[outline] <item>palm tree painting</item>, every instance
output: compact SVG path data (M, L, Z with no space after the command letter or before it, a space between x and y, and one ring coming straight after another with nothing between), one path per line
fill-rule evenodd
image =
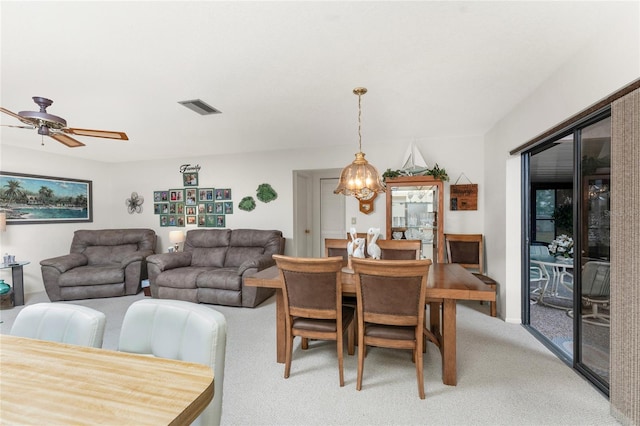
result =
M7 213L7 223L12 224L71 222L92 222L92 181L22 174L18 173L0 172L0 210Z

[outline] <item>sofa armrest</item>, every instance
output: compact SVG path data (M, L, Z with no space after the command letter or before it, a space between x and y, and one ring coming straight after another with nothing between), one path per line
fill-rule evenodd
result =
M269 267L275 265L275 260L273 259L271 254L265 255L252 259L247 260L240 265L238 269L238 275L243 275L247 270L252 269L256 269L255 273Z
M121 262L121 263L122 268L125 268L130 264L134 262L141 261L145 259L149 256L153 254L153 250L144 250L142 251L137 251L126 255L126 256Z
M83 254L79 253L72 253L70 254L61 256L40 261L40 266L46 266L53 267L61 273L63 273L71 269L81 266L87 265L88 261L87 257Z
M148 264L154 265L161 271L173 269L181 267L187 267L191 265L191 259L192 257L191 252L178 252L176 253L169 253L155 254L150 256L146 259Z

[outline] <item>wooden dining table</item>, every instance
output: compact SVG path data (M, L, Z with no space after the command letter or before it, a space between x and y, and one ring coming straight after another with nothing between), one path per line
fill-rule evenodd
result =
M430 331L434 335L442 357L442 379L444 384L455 386L457 382L456 357L456 305L458 300L495 301L495 291L458 264L440 263L433 263L430 268L427 285L427 303L430 307ZM282 288L283 284L280 278L277 266L272 266L244 279L247 286L276 288L276 321L277 363L285 363L285 321L284 304ZM354 295L356 291L355 286L355 278L353 270L345 267L342 271L342 285L343 294Z
M206 365L101 349L0 334L0 424L71 424L78 425L89 424L182 425L191 423L208 405L213 398L214 388L213 370Z

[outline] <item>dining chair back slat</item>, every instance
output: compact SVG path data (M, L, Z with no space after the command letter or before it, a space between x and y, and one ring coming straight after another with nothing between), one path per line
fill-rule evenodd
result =
M381 250L381 260L419 260L421 247L422 244L420 240L378 240L377 243Z

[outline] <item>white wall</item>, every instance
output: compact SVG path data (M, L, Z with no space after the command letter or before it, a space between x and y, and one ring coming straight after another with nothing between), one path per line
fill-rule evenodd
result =
M0 251L14 253L19 260L30 260L31 264L25 267L25 293L44 291L39 266L39 260L68 253L73 233L77 229L128 228L141 227L154 229L160 238L156 250L165 251L170 244L168 238L169 232L179 228L159 226L159 217L153 214L153 191L183 187L179 166L185 164L200 165L199 186L231 188L235 212L227 217L227 228L242 228L281 229L288 240L288 248L292 249L293 225L293 194L292 171L342 168L353 160L357 145L353 147L325 147L309 150L274 151L234 155L174 158L169 160L133 162L115 164L87 161L49 154L45 146L42 150L28 150L3 145L0 166L3 171L8 171L89 180L93 181L94 223L65 224L9 225L7 233L3 232ZM484 206L482 196L486 191L483 179L482 138L478 136L442 139L416 139L416 144L431 168L435 162L448 171L453 183L462 172L480 186L479 211L453 212L448 211L448 183L445 187L445 232L483 232ZM383 173L387 168L396 169L402 165L403 155L411 140L398 140L370 146L365 142L363 149L369 161ZM348 222L353 215L357 217L357 230L363 232L373 225L385 229L385 196L379 196L375 204L375 212L369 216L359 213L356 199L347 198L346 215ZM238 209L236 204L245 196L254 196L260 183L270 183L278 193L278 199L267 204L258 201L255 211L245 212ZM129 215L124 202L134 191L145 198L142 213Z
M491 192L486 195L485 202L492 207L491 214L485 215L485 230L489 263L488 273L500 283L499 308L500 315L507 321L517 323L521 322L521 264L520 160L518 156L511 158L508 153L513 149L583 110L640 77L640 11L629 15L614 28L608 29L572 57L533 93L492 128L485 137L485 181Z
M93 206L93 223L18 225L9 224L6 232L0 233L0 253L15 254L16 260L32 262L23 267L24 274L25 294L44 290L39 265L40 260L68 253L74 229L95 229L108 228L112 226L111 212L115 209L112 194L113 189L109 168L104 163L80 160L73 158L48 153L46 145L40 149L30 150L3 145L1 150L0 167L1 171L87 180L92 180ZM11 283L11 269L2 269L0 277ZM124 205L124 199L117 204Z

